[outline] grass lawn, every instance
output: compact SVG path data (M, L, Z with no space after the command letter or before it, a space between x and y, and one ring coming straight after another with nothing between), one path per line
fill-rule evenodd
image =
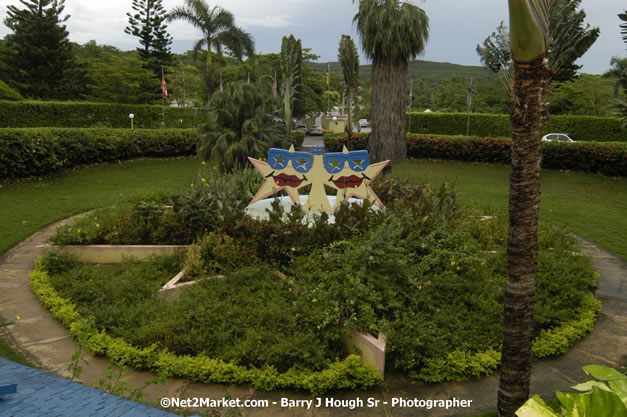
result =
M540 222L551 223L564 228L604 247L627 261L627 218L627 180L623 178L613 178L592 174L544 170L542 174L542 192L540 206ZM456 184L458 198L462 205L467 205L484 209L487 213L506 218L508 205L509 167L500 165L466 163L457 161L437 161L411 160L403 163L394 168L394 175L411 178L416 181L436 184L446 181Z
M157 192L169 192L185 189L193 178L200 165L196 159L161 159L133 161L87 168L44 180L7 184L0 189L0 254L43 227L57 220L98 207L110 205L134 197ZM597 243L627 260L627 234L620 232L627 229L627 180L582 173L552 171L546 170L543 174L540 221L553 223ZM446 181L455 183L459 201L464 205L483 208L486 212L505 218L507 214L509 166L464 163L455 161L437 161L413 160L397 165L393 175L436 184Z
M16 351L0 336L0 356L18 363L29 366L35 367L28 359L21 354ZM7 324L5 323L0 323L0 326ZM5 381L0 381L1 382L7 382Z
M150 159L97 166L83 169L43 180L8 184L0 188L0 255L13 246L50 223L94 208L112 205L130 198L157 192L175 192L189 186L190 181L194 179L200 164L197 159Z

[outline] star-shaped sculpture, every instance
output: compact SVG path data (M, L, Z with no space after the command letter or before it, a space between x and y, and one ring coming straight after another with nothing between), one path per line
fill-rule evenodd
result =
M334 209L337 210L340 206L341 202L353 198L358 198L368 200L373 204L383 208L384 206L370 185L374 179L384 168L390 161L385 161L368 165L366 169L362 169L365 161L357 157L352 160L353 167L360 168L360 171L356 171L351 168L348 163L339 171L330 176L324 184L337 190L336 203ZM348 148L344 147L342 151L345 154L349 153Z
M294 204L300 207L300 199L298 189L311 183L304 174L300 174L295 171L293 173L298 175L303 181L294 187L295 183L290 181L292 175L282 178L279 177L280 173L284 171L283 169L279 170L273 169L267 162L248 157L249 161L254 165L256 170L264 177L264 182L248 205L269 197L283 190L285 190ZM283 156L279 155L275 159L274 165L283 166L283 168L288 168L289 162ZM294 152L293 144L288 152Z

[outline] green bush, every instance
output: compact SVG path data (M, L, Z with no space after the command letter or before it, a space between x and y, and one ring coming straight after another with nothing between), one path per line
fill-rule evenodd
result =
M294 145L295 149L297 149L301 148L305 138L306 134L304 131L298 130L292 130L292 144Z
M13 101L23 100L24 98L18 91L12 88L4 82L5 81L0 80L0 107L2 102L2 100Z
M192 129L160 129L156 130L140 129L120 129L98 128L87 129L77 128L21 128L19 129L0 129L0 179L9 178L18 178L48 175L61 169L73 168L80 165L119 160L125 160L142 157L171 157L195 154L196 136Z
M204 114L201 110L193 108L164 107L157 105L136 105L111 103L26 101L0 101L0 128L43 127L88 128L93 127L130 128L129 113L135 116L133 122L135 128L162 128L163 113L165 116L165 128L190 128L199 125Z
M313 394L322 394L332 390L355 389L368 389L380 383L382 379L376 370L369 366L361 363L359 357L351 355L342 360L327 361L326 368L318 371L294 366L282 374L273 366L247 367L234 363L212 358L204 354L194 355L177 355L153 344L145 347L136 347L122 339L98 330L89 322L83 319L76 306L69 299L59 295L42 263L38 262L31 276L30 284L33 291L45 307L50 310L55 318L61 321L75 339L85 343L83 347L95 355L105 355L117 364L123 366L133 366L140 369L148 369L160 374L176 377L189 378L196 381L206 383L243 384L248 383L257 389L265 390L286 389L297 389L309 391ZM145 313L144 307L149 304L145 303L137 309L138 319L142 318ZM172 334L183 334L177 326ZM284 310L279 313L281 321L285 318ZM269 346L265 345L258 350L262 351ZM316 332L308 332L315 337ZM289 350L281 353L289 355ZM297 333L302 333L300 326ZM258 302L265 303L264 298ZM217 320L225 324L225 320Z
M511 160L511 139L494 137L458 136L424 135L412 134L407 134L407 157L414 158L451 159L464 161L509 164ZM542 168L584 171L614 176L627 176L627 143L611 142L606 143L586 142L572 143L550 142L542 142ZM341 151L343 145L347 145L347 137L343 134L329 134L324 137L325 150L328 152ZM353 149L367 149L367 134L361 134L353 144Z
M627 130L622 128L622 122L621 118L565 115L552 116L545 122L544 129L545 133L557 132L573 134L578 140L586 141L607 142L627 142ZM422 134L457 135L463 135L467 133L468 119L468 113L425 113L413 112L407 115L407 124L412 123L407 132ZM470 134L475 136L488 137L511 137L511 127L509 116L504 114L485 114L471 113L470 118Z

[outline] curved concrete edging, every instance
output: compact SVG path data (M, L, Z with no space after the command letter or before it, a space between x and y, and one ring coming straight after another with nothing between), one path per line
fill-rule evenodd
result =
M462 416L495 408L498 375L491 375L480 380L437 384L413 383L403 376L388 374L382 385L366 392L343 392L322 397L348 400L373 398L380 401L378 407L349 409L345 408L280 408L281 397L293 400L312 399L310 395L294 392L261 392L246 386L232 386L201 384L186 380L168 378L165 384L151 385L146 391L150 401L166 396L185 398L198 397L221 398L227 393L235 399L266 399L270 401L270 408L241 409L245 416L401 416ZM68 331L45 310L31 291L28 282L35 259L42 249L44 243L58 225L68 223L72 219L66 219L35 233L0 257L0 317L11 324L0 328L5 337L38 366L62 376L69 376L68 368L73 354L79 347L70 337ZM564 389L587 378L580 367L594 362L615 367L627 366L627 353L624 348L627 344L627 264L612 254L581 238L585 255L591 256L594 268L600 275L596 296L603 301L603 307L594 330L582 340L575 344L567 354L554 359L534 361L531 386L532 394L553 395L556 389ZM441 400L456 398L460 400L472 400L471 408L429 409L392 407L392 399L398 397ZM89 383L100 381L107 372L108 360L84 355L88 362L80 379ZM152 378L152 374L130 369L125 381L135 387ZM187 409L194 413L198 409Z

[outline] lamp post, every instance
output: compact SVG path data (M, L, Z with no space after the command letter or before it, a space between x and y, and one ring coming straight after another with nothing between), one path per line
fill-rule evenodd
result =
M131 129L135 128L133 126L133 124L134 114L132 113L130 113L129 116L131 124Z

